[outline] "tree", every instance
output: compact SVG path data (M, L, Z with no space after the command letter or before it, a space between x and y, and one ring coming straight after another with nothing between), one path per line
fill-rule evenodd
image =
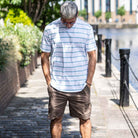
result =
M121 22L122 20L122 16L125 15L125 11L126 13L124 6L123 6L119 8L117 12L119 16L120 14L121 18Z
M33 21L35 24L39 19L40 21L40 18L42 14L46 7L45 7L49 0L23 0L22 3L22 7L23 9Z
M82 9L84 10L79 11L78 15L81 16L82 16L86 21L87 13L86 9Z
M49 24L51 22L56 19L60 17L60 3L65 1L67 0L0 0L0 16L1 14L1 10L6 11L4 15L0 18L5 18L9 10L9 9L14 8L19 8L26 12L28 16L32 19L33 23L40 27L43 29L45 25Z
M49 0L1 0L0 3L0 14L1 18L5 18L7 13L8 13L9 9L14 8L20 8L24 10L32 20L35 23L39 20L41 16L43 11L44 11L46 7L45 7Z
M24 11L19 8L13 8L9 9L9 11L5 19L5 24L7 24L7 21L10 20L10 22L14 25L16 25L18 23L22 23L22 24L30 26L31 24L33 26L34 25L32 21L27 15Z
M105 18L107 22L108 22L111 17L111 12L106 12L105 14Z
M38 23L40 27L40 24L42 24L41 27L41 29L44 29L45 25L49 24L51 22L56 19L60 17L60 8L61 2L67 1L65 0L60 1L62 0L49 0L47 4L46 3L46 7L42 14L40 19ZM71 1L73 0L69 0Z
M0 18L5 18L7 14L9 9L11 8L18 7L21 5L21 0L0 0Z
M94 16L97 18L97 21L98 19L102 14L101 10L97 10L99 11L95 12Z

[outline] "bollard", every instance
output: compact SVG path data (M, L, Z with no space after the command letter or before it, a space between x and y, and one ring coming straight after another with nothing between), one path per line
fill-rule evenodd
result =
M92 24L94 25L91 25L93 29L95 35L96 34L97 36L98 32L98 25L94 24L96 25Z
M91 25L93 29L94 35L95 40L97 41L98 39L97 40L98 30L98 25L96 24L92 24L94 25Z
M98 34L98 43L97 41L98 45L97 44L98 49L97 51L98 53L97 52L98 57L97 62L100 63L102 62L102 35L100 34Z
M106 63L105 65L106 65L105 69L105 73L106 75L104 76L109 77L111 77L111 43L112 39L105 39L106 53L106 61L105 59Z
M95 25L94 28L97 35L98 35L98 25Z
M129 59L130 49L119 49L120 57L121 60L120 65L120 104L119 102L120 106L129 106L129 92L124 83L126 82L126 83L129 89L129 68L127 63L127 59L129 62Z

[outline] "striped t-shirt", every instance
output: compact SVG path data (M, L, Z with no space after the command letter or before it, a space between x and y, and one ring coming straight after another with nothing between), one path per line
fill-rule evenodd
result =
M88 70L88 61L87 52L91 51L96 50L96 44L94 38L92 26L87 23L83 21L78 18L77 19L74 25L70 28L66 28L66 26L62 23L60 18L46 26L44 31L42 40L41 49L44 52L49 52L51 53L50 60L50 66L51 82L51 86L60 91L67 92L78 92L82 90L85 87L87 78Z

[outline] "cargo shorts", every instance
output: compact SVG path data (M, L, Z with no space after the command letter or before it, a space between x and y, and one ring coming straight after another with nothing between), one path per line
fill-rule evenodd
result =
M73 93L67 92L62 92L57 90L50 85L51 86L48 86L49 99L49 103L48 108L49 109L48 114L48 118L51 120L58 118L63 117L65 108L68 100L69 103L69 106L70 116L85 120L90 119L91 111L90 91L90 88L86 85L82 91L78 92L71 92Z

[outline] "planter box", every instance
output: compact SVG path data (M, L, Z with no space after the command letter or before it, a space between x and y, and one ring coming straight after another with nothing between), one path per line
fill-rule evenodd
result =
M4 71L0 71L0 113L2 113L7 106L18 91L21 86L25 83L30 75L34 71L37 66L37 52L34 57L33 55L31 58L31 62L28 66L24 67L25 68L20 67L18 63L10 63L10 65L8 65Z
M37 52L35 55L31 57L31 61L30 64L25 67L21 67L18 63L18 69L19 77L20 87L23 86L23 85L27 80L30 75L31 73L32 75L32 73L35 69L37 66Z
M17 65L16 63L12 63L12 64L7 66L5 71L0 72L0 112L2 112L7 105L8 105L10 101L14 96L18 90L19 88L19 83L18 72Z

